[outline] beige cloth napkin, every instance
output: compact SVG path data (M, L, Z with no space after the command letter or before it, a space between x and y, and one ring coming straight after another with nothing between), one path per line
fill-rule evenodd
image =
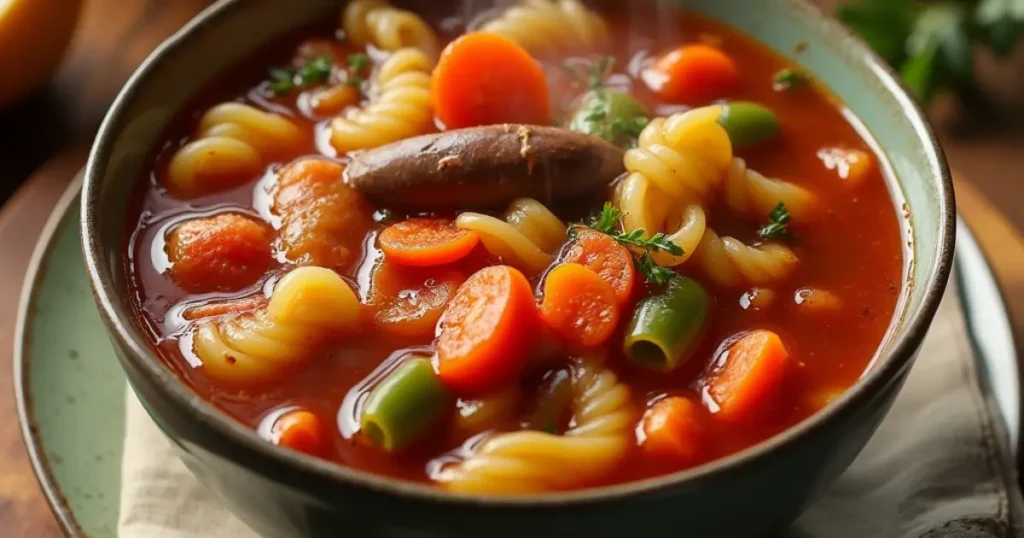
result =
M1021 498L1016 486L1016 474L1005 440L1005 432L990 397L982 391L955 288L951 286L907 382L884 423L848 471L783 536L795 538L935 538L942 537L999 538L1020 535ZM170 446L129 389L119 528L119 538L247 538L257 536L218 504L213 495L199 485L173 453Z

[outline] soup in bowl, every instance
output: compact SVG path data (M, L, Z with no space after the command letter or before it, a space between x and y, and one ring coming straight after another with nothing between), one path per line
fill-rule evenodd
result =
M330 535L347 528L384 536L515 536L534 531L572 535L748 533L781 526L849 464L883 416L903 379L948 276L952 221L951 190L942 157L919 113L889 74L854 38L826 39L838 28L800 5L766 3L770 16L804 32L788 53L840 62L821 72L805 68L712 15L757 33L769 32L735 4L643 4L537 0L491 6L305 1L292 10L239 2L218 3L152 56L118 99L90 159L84 204L84 241L92 280L133 387L189 467L253 528L269 536ZM168 80L189 90L168 94Z

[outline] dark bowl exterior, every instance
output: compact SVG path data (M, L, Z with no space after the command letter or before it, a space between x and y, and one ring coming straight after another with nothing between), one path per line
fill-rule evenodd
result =
M378 538L517 538L527 536L677 538L681 536L751 537L785 526L846 469L886 415L910 368L905 369L861 404L816 433L783 445L761 458L709 480L685 481L628 496L562 504L506 506L453 504L436 499L410 498L330 479L322 474L302 472L239 444L214 425L196 419L191 409L169 395L159 382L132 366L139 359L127 357L132 351L118 345L118 352L132 385L146 409L172 441L184 464L242 520L266 538L334 538L342 534Z
M337 9L343 0L294 0L283 10L277 0L221 0L157 50L128 82L101 128L86 171L82 213L83 247L94 295L127 376L146 409L171 440L187 467L244 521L266 537L283 538L353 535L394 538L552 536L746 536L785 526L848 467L885 416L905 378L938 305L952 262L955 211L952 184L941 149L922 115L888 69L864 45L843 34L839 26L815 17L807 6L794 0L765 1L814 27L820 42L841 41L842 56L869 74L871 88L902 123L894 128L914 146L906 161L923 170L917 188L914 229L926 232L922 262L908 268L910 296L889 344L864 379L824 411L760 445L699 468L661 478L595 490L514 499L461 496L382 478L275 447L259 439L251 430L225 416L192 392L159 360L132 318L123 263L126 216L137 180L159 132L192 95L222 67L198 58L207 50L231 50L218 61L230 63L252 50L234 46L232 39L264 43ZM252 28L277 29L254 36Z

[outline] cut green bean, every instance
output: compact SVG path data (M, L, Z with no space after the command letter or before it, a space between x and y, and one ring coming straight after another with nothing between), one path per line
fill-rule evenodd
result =
M449 392L436 375L429 360L424 358L416 358L408 361L397 368L371 392L360 421L361 429L371 442L389 452L399 451L429 431L451 408L453 401Z
M670 280L663 289L646 298L639 303L627 330L624 345L624 354L637 363L656 370L671 371L688 359L703 333L708 321L711 307L711 296L698 283L688 278L681 277Z
M531 415L528 423L530 429L552 433L557 433L564 417L572 401L571 373L566 368L550 371L544 378L536 396L536 405Z
M739 147L748 147L777 137L780 131L780 122L772 110L753 102L736 101L722 105L722 112L718 120L719 124L725 128L734 146Z

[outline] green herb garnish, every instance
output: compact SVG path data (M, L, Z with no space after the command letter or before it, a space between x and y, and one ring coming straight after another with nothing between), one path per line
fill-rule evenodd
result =
M762 227L758 231L758 236L762 239L767 240L784 238L790 236L790 230L787 228L791 218L783 202L779 202L769 214L769 223Z
M270 91L276 96L283 96L298 88L326 82L330 77L333 68L333 64L329 56L320 56L310 59L297 71L293 68L272 68L268 70L268 75Z
M269 86L272 93L279 96L289 93L294 87L294 77L295 73L293 69L275 68L268 69Z
M604 56L595 60L583 61L583 62L567 60L562 63L562 69L564 74L575 84L589 90L594 90L602 88L605 80L611 72L616 60L614 56Z
M809 78L807 74L801 71L785 68L776 72L773 78L773 88L777 91L785 91L797 86L804 85L809 82Z
M600 233L607 235L629 249L633 257L634 264L639 272L650 282L660 285L675 277L676 273L671 269L658 265L651 255L652 252L664 251L677 256L683 255L683 249L668 239L664 233L657 233L646 239L644 230L638 229L627 232L620 231L619 226L623 213L607 201L600 212L589 217L585 225ZM569 236L576 237L576 225L569 227Z
M362 73L370 67L370 58L364 53L354 53L348 55L346 61L350 68L357 73Z

